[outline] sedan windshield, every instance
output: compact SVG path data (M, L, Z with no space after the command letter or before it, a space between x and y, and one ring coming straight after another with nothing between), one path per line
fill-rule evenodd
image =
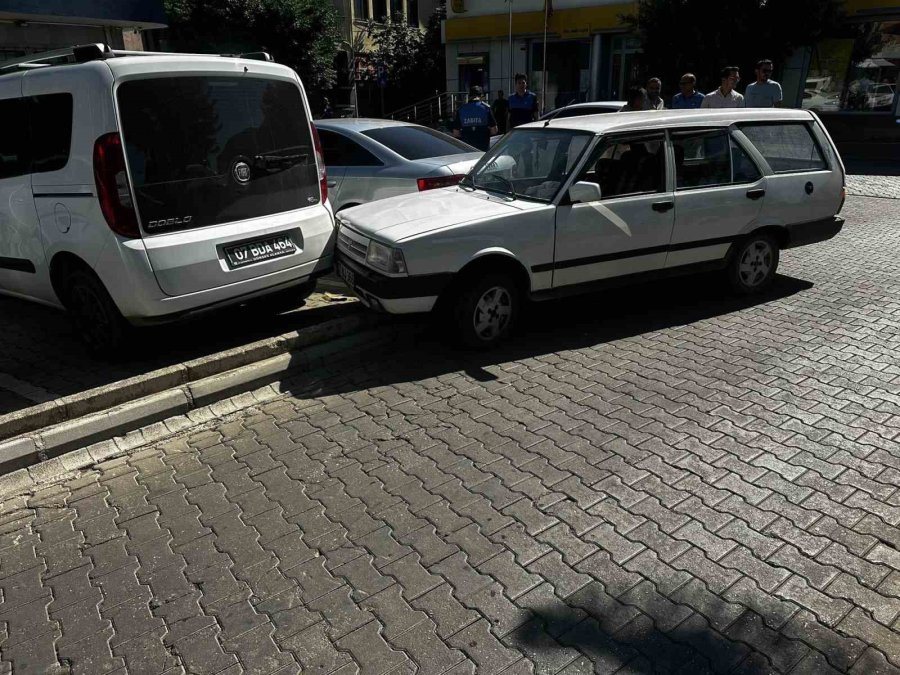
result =
M508 134L485 155L460 185L504 194L511 198L522 198L545 202L552 201L575 167L594 136L591 132L546 128L516 129Z

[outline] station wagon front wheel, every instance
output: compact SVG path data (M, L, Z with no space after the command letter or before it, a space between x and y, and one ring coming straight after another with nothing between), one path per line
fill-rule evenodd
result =
M508 336L518 318L520 303L519 290L511 277L504 274L488 274L466 284L458 295L454 304L454 316L458 337L463 344L471 348L484 349L495 346Z
M779 261L779 245L773 237L767 234L752 235L740 243L729 264L728 273L730 283L737 292L743 294L750 294L760 292L770 285L776 273Z

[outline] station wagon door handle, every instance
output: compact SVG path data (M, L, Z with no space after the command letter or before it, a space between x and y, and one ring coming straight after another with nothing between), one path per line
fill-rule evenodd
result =
M653 210L660 212L664 212L668 211L674 207L674 201L662 201L660 202L656 202L652 204Z
M746 197L752 200L756 200L762 198L765 194L765 189L752 189L746 192Z

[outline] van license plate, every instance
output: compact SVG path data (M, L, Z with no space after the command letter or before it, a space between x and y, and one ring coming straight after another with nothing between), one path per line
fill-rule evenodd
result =
M337 271L339 276L349 287L353 288L355 284L355 273L350 269L341 263L337 263Z
M290 255L296 251L296 247L289 235L284 234L264 239L240 244L223 248L230 268L235 269L248 265Z

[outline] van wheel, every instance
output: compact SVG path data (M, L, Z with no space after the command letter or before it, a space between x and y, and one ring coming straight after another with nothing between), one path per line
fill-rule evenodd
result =
M76 268L65 277L66 293L66 307L72 319L77 332L87 348L94 355L112 357L118 356L125 344L125 338L129 327L101 282L90 272Z
M487 349L495 346L508 336L518 318L520 306L520 292L513 279L506 274L488 274L484 276L474 278L460 290L453 305L453 316L456 326L457 335L461 343L470 348Z
M767 234L758 234L750 236L738 245L737 249L730 261L727 271L728 279L734 290L741 294L749 294L761 292L770 285L776 273L779 261L779 245L773 237Z

